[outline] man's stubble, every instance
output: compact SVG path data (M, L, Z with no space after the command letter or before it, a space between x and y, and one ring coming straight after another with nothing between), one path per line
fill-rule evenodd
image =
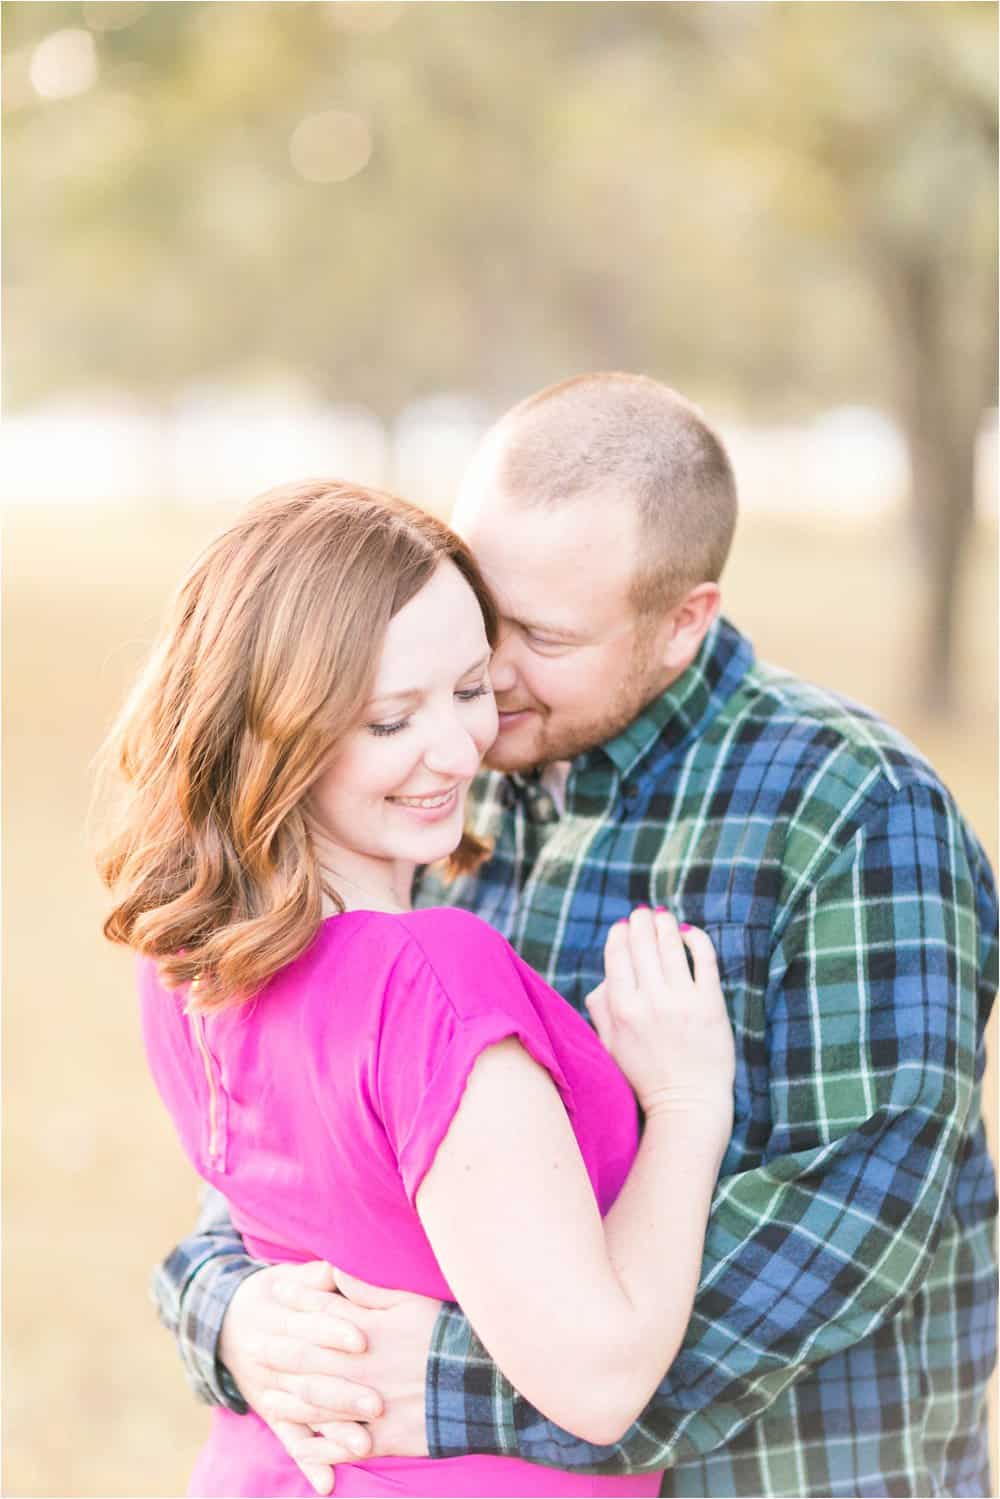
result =
M652 624L637 631L623 677L610 704L594 712L593 716L569 720L565 714L556 716L540 705L536 712L538 722L530 742L519 749L514 743L506 753L502 735L486 754L483 763L486 768L509 773L527 773L556 761L569 761L589 750L608 742L626 729L667 685L654 667L655 630Z

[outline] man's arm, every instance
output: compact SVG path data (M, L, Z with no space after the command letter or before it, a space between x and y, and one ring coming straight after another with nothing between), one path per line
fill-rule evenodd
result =
M370 1454L371 1438L364 1421L382 1414L382 1403L377 1393L338 1375L333 1349L342 1350L348 1364L366 1349L366 1336L351 1322L340 1319L333 1308L346 1304L341 1296L332 1301L333 1272L324 1262L273 1266L249 1257L222 1194L206 1185L196 1229L155 1270L151 1290L161 1320L175 1338L189 1384L200 1399L244 1415L252 1408L272 1429L319 1495L333 1490L333 1463ZM310 1379L316 1380L321 1407L307 1399ZM280 1371L295 1368L294 1397ZM238 1295L253 1277L254 1286Z
M902 788L846 836L777 930L767 997L772 1134L762 1165L720 1182L713 1205L698 1296L682 1350L644 1414L614 1448L594 1448L548 1422L525 1403L495 1369L458 1307L444 1307L436 1327L428 1369L428 1444L433 1457L485 1451L570 1468L619 1472L667 1467L723 1445L815 1364L866 1338L916 1290L929 1265L945 1214L976 1076L977 970L981 970L973 881L960 828L945 800L932 786Z
M154 1272L150 1290L161 1321L175 1338L187 1379L198 1398L209 1404L222 1405L241 1415L249 1409L230 1374L218 1357L219 1338L226 1312L238 1287L264 1265L247 1255L242 1239L233 1226L225 1199L212 1187L204 1187L200 1214L192 1234L179 1243Z

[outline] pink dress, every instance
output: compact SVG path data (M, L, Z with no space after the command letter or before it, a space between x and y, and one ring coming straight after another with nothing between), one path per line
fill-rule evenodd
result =
M512 1035L549 1071L563 1099L602 1213L611 1209L638 1148L637 1110L627 1083L586 1022L532 970L491 927L465 911L437 907L399 916L361 910L328 918L308 951L273 978L255 1001L210 1017L185 1015L185 993L164 989L151 962L140 962L143 1029L151 1070L186 1151L202 1177L223 1191L251 1255L275 1262L323 1258L368 1282L454 1300L423 1230L413 1200L461 1099L470 1070L483 1048ZM506 1458L474 1455L446 1460L382 1458L340 1465L336 1475L336 1495L654 1495L659 1491L659 1474L618 1477L575 1475ZM189 1492L196 1495L311 1495L307 1482L262 1420L215 1409L211 1434L197 1464Z

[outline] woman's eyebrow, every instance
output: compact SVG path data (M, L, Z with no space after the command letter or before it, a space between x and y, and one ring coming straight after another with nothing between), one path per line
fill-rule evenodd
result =
M369 699L368 706L370 707L376 704L386 704L398 701L411 700L420 696L419 692L415 689L391 692L377 695Z
M407 690L398 690L377 695L370 699L368 706L393 702L400 700L406 700L419 698L422 690L415 688ZM484 669L491 659L493 652L489 651L462 672L456 680L461 680L474 672Z

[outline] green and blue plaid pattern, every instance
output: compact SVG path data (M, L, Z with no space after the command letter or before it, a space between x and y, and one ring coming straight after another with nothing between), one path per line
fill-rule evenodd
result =
M996 1344L995 1186L980 1117L983 1031L996 987L997 896L985 857L934 772L903 739L867 712L754 661L748 642L724 621L715 628L696 666L613 742L574 761L561 819L535 783L490 776L481 789L474 826L495 839L494 857L447 896L489 920L577 1007L600 978L603 940L611 924L638 903L663 904L713 937L737 1039L735 1126L713 1205L699 1292L684 1347L644 1415L615 1447L597 1450L550 1424L521 1400L488 1358L458 1308L445 1309L434 1336L427 1404L432 1455L497 1452L561 1467L615 1473L665 1467L664 1495L990 1494L983 1398Z
M996 1348L995 1185L980 1118L983 1031L996 988L997 911L995 887L984 855L933 771L905 741L867 712L755 661L747 640L720 621L691 669L615 740L574 760L562 817L534 778L487 776L479 784L473 822L496 842L490 862L446 891L425 878L421 903L458 902L491 922L576 1007L599 980L606 930L637 903L661 904L709 932L715 945L737 1039L735 1126L713 1207L698 1298L684 1346L648 1409L618 1445L597 1449L553 1426L520 1398L492 1363L457 1306L441 1312L428 1365L428 1434L432 1456L489 1451L565 1468L617 1473L665 1467L664 1495L910 1495L990 1493L983 1395ZM163 1319L177 1334L189 1376L203 1397L242 1409L214 1356L219 1326L238 1273L239 1241L211 1202L200 1227L161 1267L156 1288Z

